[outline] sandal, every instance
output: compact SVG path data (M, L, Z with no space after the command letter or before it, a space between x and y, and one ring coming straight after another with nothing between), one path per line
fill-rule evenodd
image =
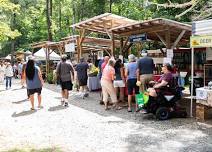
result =
M36 110L34 108L30 108L32 112L33 111Z
M41 106L38 106L39 109L43 109L45 107Z
M139 112L140 110L141 109L136 109L136 112Z
M133 112L131 111L133 110L128 108L128 112Z
M119 106L118 106L114 108L116 109L114 110L121 110L123 108Z

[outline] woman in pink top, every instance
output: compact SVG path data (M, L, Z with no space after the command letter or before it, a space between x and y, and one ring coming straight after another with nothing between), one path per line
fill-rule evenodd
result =
M115 89L113 85L113 83L115 72L114 66L115 64L114 60L109 60L108 65L106 65L103 71L102 76L101 82L103 97L103 101L105 105L105 110L109 109L108 108L108 95L110 95L111 99L114 104L114 106L118 111L120 108L119 106L118 108L117 102L117 98Z

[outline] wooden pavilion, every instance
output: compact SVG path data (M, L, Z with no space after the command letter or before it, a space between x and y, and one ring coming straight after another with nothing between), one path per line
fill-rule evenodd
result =
M133 23L137 23L137 21L133 20L123 17L109 13L105 13L105 14L100 15L78 23L72 25L71 27L77 29L79 32L79 37L77 43L77 51L79 55L79 57L81 57L82 51L82 44L84 43L85 39L91 32L95 32L105 34L110 38L109 41L110 39L111 55L115 54L114 53L115 47L115 39L114 35L111 31L112 28L115 28L124 25L132 24ZM120 46L121 47L123 46L123 42L121 39Z
M160 41L164 44L167 49L173 49L181 45L189 44L192 29L191 25L182 23L175 21L167 19L159 18L155 19L153 19L130 24L126 25L124 25L110 29L110 32L114 34L118 35L124 38L126 38L126 42L130 42L129 41L130 36L142 34L146 34L148 40ZM129 49L132 45L132 43L131 42L128 46L126 45L123 46L123 51L125 51Z
M49 55L51 54L51 50L54 51L52 50L56 50L57 53L60 53L60 56L63 49L63 45L59 42L54 42L46 41L42 41L44 42L40 42L31 44L32 51L32 55L34 53L34 49L39 48L45 48L46 52L46 72L48 75L49 71L50 68L49 67Z
M59 42L64 44L62 44L63 48L63 52L66 44L70 43L74 43L75 44L75 48L78 56L78 60L82 55L82 53L92 52L101 51L99 50L105 51L108 55L112 55L110 54L111 50L111 40L109 39L101 38L89 37L85 37L81 46L80 45L82 51L78 52L79 49L78 46L80 40L80 36L78 35L73 35L75 36L71 36L63 38L62 41ZM121 45L120 41L116 40L114 40L115 45L116 47L120 47Z

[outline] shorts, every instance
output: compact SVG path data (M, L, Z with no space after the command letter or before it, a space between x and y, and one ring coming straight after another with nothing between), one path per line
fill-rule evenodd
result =
M80 79L78 80L79 84L79 86L87 86L87 78L83 79Z
M62 91L63 90L72 90L72 87L73 85L71 81L64 81L66 82L61 82Z
M114 80L113 84L115 88L119 87L122 88L120 87L125 87L125 84L123 80Z
M133 95L133 91L136 93L134 94L139 94L139 87L136 85L137 79L129 79L127 82L128 91L128 95Z
M27 89L27 94L29 98L30 95L34 95L32 94L38 93L38 95L40 95L42 90L42 88L38 88L34 89Z

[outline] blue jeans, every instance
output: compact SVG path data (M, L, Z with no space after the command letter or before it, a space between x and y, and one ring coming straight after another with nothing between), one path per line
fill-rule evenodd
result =
M6 88L8 88L8 84L10 88L11 87L11 83L12 77L10 77L6 76Z

